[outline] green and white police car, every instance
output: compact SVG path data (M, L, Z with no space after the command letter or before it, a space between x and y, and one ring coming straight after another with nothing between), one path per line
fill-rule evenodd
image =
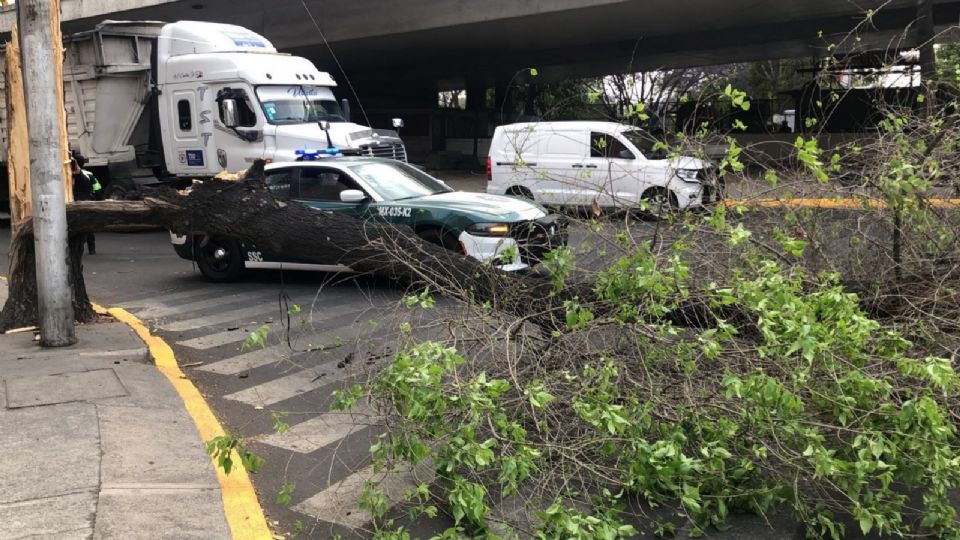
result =
M407 225L423 239L510 271L523 269L537 262L548 251L567 243L566 220L529 200L506 196L458 191L413 166L394 160L363 157L336 157L326 159L269 164L265 170L265 183L276 196L294 200L321 211L333 211L363 219L371 219ZM194 260L205 277L213 281L225 281L237 278L245 268L310 269L332 271L350 270L346 267L316 264L286 256L282 253L268 253L249 243L230 239L194 238L172 235L172 241L178 254L185 259Z

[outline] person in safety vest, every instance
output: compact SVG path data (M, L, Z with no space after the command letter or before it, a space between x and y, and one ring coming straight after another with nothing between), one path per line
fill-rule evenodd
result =
M79 152L73 151L71 154L71 167L73 178L73 193L75 201L83 201L98 200L102 191L102 187L96 176L91 172L82 168L87 161ZM86 242L89 254L96 254L95 243L95 237L93 233L87 233L86 238Z

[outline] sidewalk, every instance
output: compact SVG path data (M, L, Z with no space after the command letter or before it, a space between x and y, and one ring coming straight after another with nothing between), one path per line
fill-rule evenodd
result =
M230 539L219 482L202 440L178 393L153 363L144 344L127 324L113 322L77 326L78 345L59 349L41 349L33 340L33 333L0 334L0 462L0 538L187 538ZM7 295L7 283L0 279L0 303Z

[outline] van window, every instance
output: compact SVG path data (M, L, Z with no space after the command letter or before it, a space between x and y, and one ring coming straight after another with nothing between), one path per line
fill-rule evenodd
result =
M192 117L190 103L187 99L180 99L177 104L179 127L180 131L190 131L192 128Z
M611 158L620 159L635 159L633 152L626 147L623 143L613 136L608 134L596 132L591 132L591 157Z

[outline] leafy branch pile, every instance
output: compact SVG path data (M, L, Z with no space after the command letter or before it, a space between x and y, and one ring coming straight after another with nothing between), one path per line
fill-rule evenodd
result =
M960 481L960 440L956 431L960 381L950 357L958 336L956 210L931 203L935 188L955 180L958 133L951 108L935 113L890 107L871 144L849 144L827 152L814 137L798 137L793 152L799 173L822 190L860 203L843 210L846 227L828 227L824 212L777 209L777 226L751 229L745 208L721 206L709 214L658 225L651 242L622 234L610 242L622 256L588 278L574 271L580 255L565 249L549 254L543 268L553 287L544 309L526 315L494 309L499 304L518 304L516 297L466 303L460 324L486 339L418 342L411 332L390 367L368 383L339 393L338 406L344 409L367 397L391 418L391 426L371 451L380 468L428 466L437 476L407 494L411 516L448 514L457 525L438 537L628 538L640 533L699 535L728 526L732 513L787 516L802 523L811 537L840 538L851 532L960 538L957 515L949 497ZM375 514L377 538L408 538L373 483L363 504ZM731 137L718 174L742 174L748 152ZM758 174L774 188L784 177L769 168ZM727 90L731 106L744 107L746 96ZM837 181L854 175L859 189Z
M394 415L395 425L372 450L381 466L432 461L439 478L412 511L436 513L438 503L454 517L460 534L510 536L496 503L519 493L536 511L536 519L510 524L521 537L616 538L632 536L643 523L661 533L685 526L694 534L725 525L731 512L768 513L788 508L814 535L840 538L851 517L862 531L901 534L919 530L956 536L956 515L947 493L960 479L960 458L954 415L960 380L947 359L911 356L911 343L864 314L855 295L843 291L836 275L813 277L763 258L749 262L727 285L690 289L687 266L677 255L661 261L641 246L598 278L596 306L569 303L554 332L523 332L502 348L495 362L468 361L454 349L435 342L410 343L373 382L340 395L340 407L348 407L366 393ZM715 321L708 329L680 328L660 316L695 297L708 308ZM637 509L668 505L673 511L654 519L640 519ZM744 319L736 326L717 315L734 309ZM403 534L385 524L380 537ZM601 304L609 316L593 317L592 310Z

